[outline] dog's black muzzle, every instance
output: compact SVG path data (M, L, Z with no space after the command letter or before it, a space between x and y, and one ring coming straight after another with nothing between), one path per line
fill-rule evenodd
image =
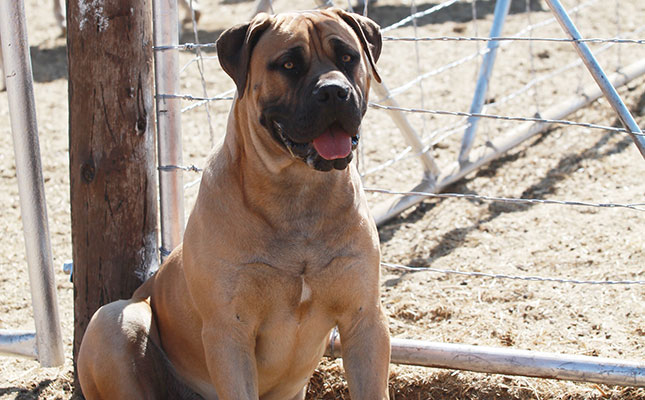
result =
M358 91L345 80L337 78L318 80L294 98L303 99L295 104L286 104L280 99L271 100L264 106L260 121L263 126L269 130L274 138L294 157L300 159L318 171L343 170L353 158L352 152L358 145L360 124L366 109L366 103Z

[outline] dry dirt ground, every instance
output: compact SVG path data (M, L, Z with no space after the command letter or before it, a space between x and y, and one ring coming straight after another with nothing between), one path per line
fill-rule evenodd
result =
M382 302L389 316L391 333L396 337L645 361L645 289L643 285L593 285L482 278L432 272L407 273L383 267ZM525 205L453 198L427 201L380 227L383 261L408 265L513 275L590 280L645 280L644 212L627 209L546 205ZM520 198L573 200L597 203L645 203L645 162L626 134L580 127L557 127L520 145L500 159L448 188L448 192ZM65 39L59 37L49 5L42 1L26 0L26 6L54 264L58 267L71 256L69 204L67 112L67 69ZM395 399L645 399L645 390L532 378L503 376L415 367L392 366L391 397ZM6 94L0 92L0 235L0 328L33 329ZM67 359L63 368L41 369L35 361L0 358L0 399L72 398L72 372L73 288L62 268L57 270L57 288ZM409 157L376 172L372 169L397 156L407 147L386 111L370 109L364 125L360 163L368 187L409 190L422 176L418 159ZM528 82L578 59L569 43L515 42L500 49L487 101L499 101ZM397 88L419 75L471 54L486 43L470 42L386 42L378 66L387 87ZM439 74L434 74L395 98L403 106L466 112L472 96L478 63L476 59ZM486 36L491 24L494 2L479 0L474 21L470 1L460 2L413 25L387 32L387 36L453 36ZM644 25L645 3L641 0L596 1L572 15L587 37L611 37L619 33L627 36ZM499 115L532 116L567 99L590 81L587 72L579 67L539 84L525 94L485 110ZM229 101L210 103L210 123L204 106L183 114L184 163L201 166L211 144L223 134ZM238 0L203 0L204 15L198 30L200 42L213 42L222 30L249 17L251 2ZM182 93L213 96L233 87L209 51L204 52L205 91L194 61L182 72ZM311 381L309 398L348 398L340 361L323 361ZM529 23L539 23L551 18L546 4L532 0L529 13L523 0L514 1L503 34L514 35ZM601 62L609 72L645 58L645 44L622 44L602 52ZM464 124L462 118L428 114L408 114L408 118L428 144L435 132ZM410 14L410 1L381 0L369 8L369 14L384 27ZM636 79L619 91L641 126L645 126L645 78ZM567 117L571 120L620 126L606 101L600 101ZM519 125L515 121L481 120L477 146ZM458 139L451 135L430 150L442 168L454 161ZM534 29L534 37L564 37L555 23ZM276 0L276 11L310 7L314 2ZM186 210L190 210L196 191L195 186L186 189ZM185 24L181 41L193 42L192 29ZM438 3L418 0L415 7L423 11ZM370 195L373 204L386 199L386 195ZM195 53L182 53L181 60L188 63ZM199 177L186 172L186 183ZM586 2L569 0L566 7ZM644 31L628 37L644 38ZM604 44L592 44L597 52Z

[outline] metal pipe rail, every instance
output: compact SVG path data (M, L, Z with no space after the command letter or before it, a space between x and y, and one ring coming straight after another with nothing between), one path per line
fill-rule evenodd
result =
M404 138L413 151L420 154L420 158L423 168L423 175L419 184L413 188L413 191L430 192L435 190L436 180L440 171L430 152L424 151L424 145L416 132L405 116L402 111L393 110L388 113L401 132ZM373 79L372 89L378 96L382 98L380 101L389 106L395 107L398 105L383 82L378 82ZM408 202L413 201L420 202L424 198L410 197L403 197L401 201L395 204L398 208L390 211L395 215L408 208ZM378 225L378 218L376 220Z
M432 156L429 152L423 152L424 145L416 132L403 113L395 110L388 113L397 127L398 127L407 143L411 146L414 152L420 153L420 157L426 177L429 181L433 182L438 173L440 172ZM397 107L398 103L390 95L389 91L383 82L380 83L373 79L372 84L372 90L381 98L380 102L387 106Z
M551 353L458 344L442 343L392 338L391 343L391 362L397 364L464 370L477 372L579 381L613 385L645 387L645 364L599 357L564 355ZM333 331L325 355L334 358L341 356L341 341Z
M33 331L13 330L4 330L0 330L0 355L26 357L24 358L37 359L36 339L36 335Z
M12 1L0 1L0 31L13 140L22 219L36 332L33 338L29 334L4 331L0 336L1 349L12 354L33 357L37 357L42 366L48 367L61 365L64 360L62 337L58 312L55 279L47 219L46 205L41 163L33 87L33 77L30 58L23 0ZM35 340L36 352L28 351L30 345Z
M580 33L562 5L559 0L546 0L562 29L574 40L572 43L587 68L609 102L618 115L621 122L630 133L641 155L645 158L645 138L632 133L642 133L636 122L614 87L610 82L608 78L586 43L581 41L582 38Z
M179 69L178 51L175 47L178 43L178 17L176 0L153 0L154 49L159 49L169 45L168 49L154 51L158 150L160 203L161 239L161 261L183 240L184 221L183 186L183 171L176 169L163 169L169 165L182 165L181 124L181 99L162 95L166 93L177 93L179 89L178 73Z
M488 52L484 55L484 59L481 65L475 91L470 109L470 114L480 113L483 107L494 65L499 44L496 40L487 43ZM464 133L458 158L460 163L467 163L470 151L473 145L479 119L479 117L469 117L467 121L468 125ZM490 33L490 37L497 37L501 35L504 22L508 14L510 7L510 0L497 0L495 5L494 18Z

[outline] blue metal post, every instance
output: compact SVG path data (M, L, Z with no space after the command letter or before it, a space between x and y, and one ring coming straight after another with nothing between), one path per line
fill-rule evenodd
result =
M470 109L471 114L480 113L484 104L490 78L494 66L497 49L499 46L499 41L488 41L488 51L485 55L481 66L473 100ZM468 126L463 137L459 157L460 164L465 164L468 160L469 154L473 144L479 118L477 117L468 117ZM501 36L502 28L510 7L510 0L497 0L494 12L494 18L490 33L491 38Z
M574 40L573 45L596 82L611 105L617 113L619 118L624 126L629 132L642 156L645 158L645 140L639 127L631 114L614 87L611 83L586 43ZM580 33L566 11L558 0L546 0L548 4L562 28L573 39L578 40L582 38Z

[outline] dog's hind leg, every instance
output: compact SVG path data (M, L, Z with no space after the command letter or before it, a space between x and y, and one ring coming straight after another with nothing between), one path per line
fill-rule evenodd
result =
M170 363L160 348L151 308L147 300L120 300L101 307L95 314L90 322L83 338L78 357L78 376L84 396L87 400L102 399L197 399L201 397L193 392L177 378Z

